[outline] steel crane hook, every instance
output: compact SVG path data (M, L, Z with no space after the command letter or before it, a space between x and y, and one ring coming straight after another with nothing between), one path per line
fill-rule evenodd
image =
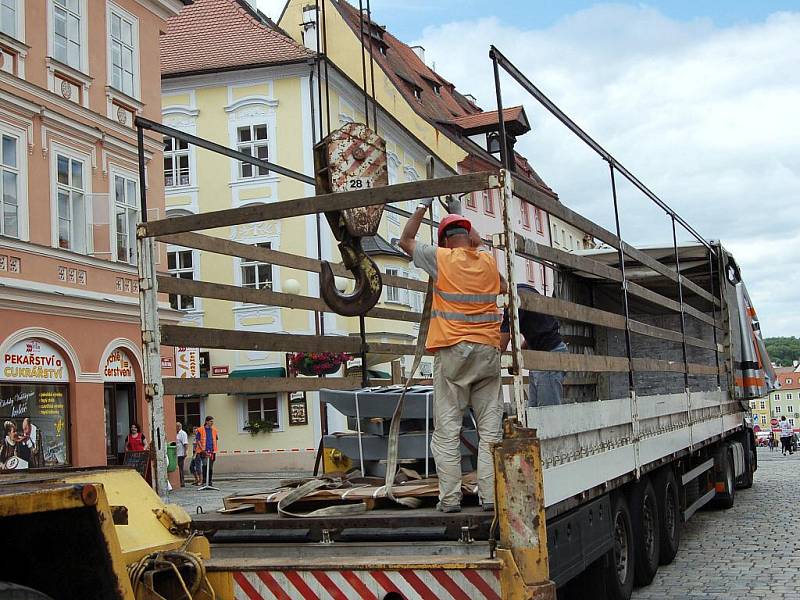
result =
M338 246L343 260L343 264L353 275L355 279L355 290L349 294L343 294L337 289L333 272L329 262L323 261L321 265L320 276L320 295L328 306L336 313L345 316L354 316L363 315L377 303L380 297L382 289L382 281L379 269L375 263L364 251L361 245L361 239L357 237L351 237L345 234Z

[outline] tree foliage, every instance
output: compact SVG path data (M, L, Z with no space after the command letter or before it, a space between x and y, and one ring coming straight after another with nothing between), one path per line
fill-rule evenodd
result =
M790 337L781 337L765 338L765 345L772 362L779 366L791 366L794 360L800 360L800 339L796 337L792 336Z

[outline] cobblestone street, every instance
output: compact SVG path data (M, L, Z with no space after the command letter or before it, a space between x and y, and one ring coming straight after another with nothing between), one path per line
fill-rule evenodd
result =
M748 490L737 490L734 508L727 510L706 510L698 512L684 527L680 550L674 562L660 568L652 585L634 590L634 600L722 599L763 598L780 598L784 600L800 600L800 580L797 575L798 546L792 534L793 525L800 514L796 503L798 476L800 472L800 453L784 457L777 451L760 448L754 486Z

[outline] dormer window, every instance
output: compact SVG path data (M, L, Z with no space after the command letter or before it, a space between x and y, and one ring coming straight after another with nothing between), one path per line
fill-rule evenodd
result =
M438 84L433 84L433 89L434 93L438 96L441 96L441 86Z
M421 97L422 91L420 88L414 87L413 90L414 97L418 100L422 101L421 100Z

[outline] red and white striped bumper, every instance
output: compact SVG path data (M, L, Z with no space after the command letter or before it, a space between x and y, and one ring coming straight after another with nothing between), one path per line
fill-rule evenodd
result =
M500 572L494 569L401 569L397 570L283 570L238 571L233 573L235 600L459 600L500 599Z

